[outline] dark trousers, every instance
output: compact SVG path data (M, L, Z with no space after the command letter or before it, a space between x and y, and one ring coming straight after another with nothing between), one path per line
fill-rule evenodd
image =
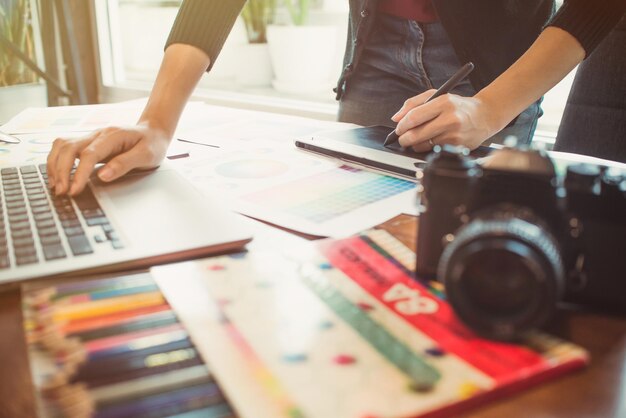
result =
M626 17L619 24L588 58L580 65L568 99L563 118L556 139L555 150L583 154L626 163Z

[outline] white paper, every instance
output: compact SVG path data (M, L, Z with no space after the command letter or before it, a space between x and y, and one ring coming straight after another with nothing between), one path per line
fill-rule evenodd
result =
M211 194L218 192L233 209L243 214L293 230L317 236L341 237L354 234L401 214L415 212L414 198L415 190L411 183L362 170L347 169L340 161L322 157L296 149L294 139L324 131L351 128L355 125L268 113L214 106L195 102L187 104L167 155L175 166L200 189ZM98 128L135 124L145 105L146 99L111 104L46 108L30 108L19 114L1 129L22 138L23 143L18 145L0 145L0 164L7 166L25 163L41 163L45 161L54 139L84 136ZM405 188L399 192L389 193L387 186Z
M77 132L90 131L112 125L130 125L136 123L146 103L146 98L113 104L107 104L37 108L28 108L14 117L2 127L3 131L12 134L50 133L60 132Z
M21 140L21 144L7 144L0 141L0 165L5 166L45 162L53 142L57 138L63 138L67 139L87 136L95 130L110 126L131 126L136 123L148 99L139 99L120 103L78 106L67 106L43 108L29 108L21 112L0 128L4 132L12 134ZM186 107L179 122L179 129L186 130L197 129L205 124L209 113L206 105L200 102L189 102ZM166 155L171 156L180 156L189 153L190 148L188 144L173 140Z
M410 182L360 169L349 168L338 160L325 158L297 149L289 137L268 139L258 138L212 136L214 132L205 132L197 137L205 146L189 144L191 157L176 163L181 172L201 190L213 194L218 192L233 209L241 213L282 227L317 236L343 237L354 234L388 220L402 213L415 213L415 186ZM259 138L267 134L257 124ZM247 126L248 132L253 131L254 123Z

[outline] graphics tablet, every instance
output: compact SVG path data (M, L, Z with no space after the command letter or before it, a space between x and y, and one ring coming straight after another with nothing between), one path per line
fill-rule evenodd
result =
M399 176L415 180L416 172L424 168L427 153L418 153L408 149L404 149L397 143L385 148L382 144L392 128L382 126L371 126L337 131L323 132L310 137L300 138L295 141L296 146L303 149L386 172ZM486 147L480 147L471 154L479 157L487 155L490 149Z

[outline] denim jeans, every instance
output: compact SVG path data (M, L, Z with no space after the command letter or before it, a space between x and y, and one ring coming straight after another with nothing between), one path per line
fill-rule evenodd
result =
M378 125L395 126L390 118L399 110L405 100L432 88L439 88L462 66L442 25L438 22L424 24L383 14L379 14L374 28L368 40L361 59L354 73L347 83L345 92L341 99L338 119L343 122L355 123L361 125ZM520 143L530 143L541 111L539 103L535 103L523 112L517 119L515 123L489 139L486 143L496 142L501 143L507 136L515 135ZM473 96L476 92L467 78L450 92L464 96Z

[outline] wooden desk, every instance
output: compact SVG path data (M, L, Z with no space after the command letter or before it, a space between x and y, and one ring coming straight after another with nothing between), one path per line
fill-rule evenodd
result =
M564 312L554 333L586 348L591 353L592 363L587 369L555 380L476 409L462 416L472 418L518 418L538 417L597 418L626 417L626 318L605 316L586 312ZM0 292L0 334L2 338L0 345L0 417L35 417L35 408L22 328L21 303L19 290ZM413 247L416 230L416 218L401 216L380 226L396 236L408 246Z
M23 326L21 303L21 293L19 288L14 288L0 292L0 417L36 417L35 401L26 348Z

